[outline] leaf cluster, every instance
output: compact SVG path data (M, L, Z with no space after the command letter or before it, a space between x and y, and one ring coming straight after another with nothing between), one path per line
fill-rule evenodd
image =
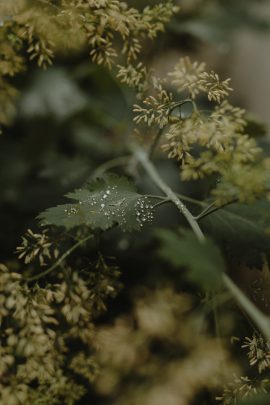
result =
M106 230L114 225L118 225L124 230L140 229L146 222L153 220L153 206L148 198L137 193L133 184L123 177L118 177L113 175L109 175L104 179L100 179L88 184L86 188L80 189L68 194L67 197L77 201L75 204L66 204L51 208L42 213L39 217L43 225L50 225L63 226L67 229L78 226L86 225L93 229L99 229Z

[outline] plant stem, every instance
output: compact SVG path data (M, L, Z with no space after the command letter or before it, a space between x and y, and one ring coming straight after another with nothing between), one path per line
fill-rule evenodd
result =
M153 205L153 209L156 208L161 205L165 204L169 202L169 199L168 198L164 198L164 199Z
M198 205L202 206L206 206L207 204L207 203L195 199L179 193L175 193L181 200L185 201ZM167 198L166 197L157 195L145 194L146 197L159 199L163 200Z
M140 163L153 181L167 197L170 201L174 203L181 213L184 215L194 232L200 242L204 244L205 237L197 221L194 217L182 202L166 183L162 179L156 169L150 161L148 156L145 151L138 146L133 144L130 148L134 156ZM224 285L227 287L231 294L259 328L266 338L270 340L270 318L261 312L253 303L239 288L227 274L223 273L222 278Z
M158 144L163 132L164 127L162 128L160 128L157 134L154 139L154 140L150 148L148 155L150 160L152 160L155 150ZM181 101L172 103L172 105L170 109L169 110L168 117L171 115L172 111L179 107L188 103L191 103L194 111L196 110L196 106L194 100L190 99L186 99Z
M208 204L202 201L200 201L191 197L186 196L178 193L174 193L182 200L185 201L198 205L202 206L206 206Z
M31 277L26 279L27 282L35 281L45 276L50 273L58 267L71 253L84 243L90 239L93 238L93 235L88 235L87 237L81 240L80 240L64 253L53 265L44 271L35 276Z
M181 101L179 101L175 102L171 104L171 108L170 108L168 116L169 115L172 113L173 109L174 110L178 107L180 107L188 103L192 104L192 105L194 112L197 108L196 104L195 103L193 99L189 98Z
M267 339L270 339L270 318L260 311L239 288L224 272L222 276L224 283L234 297L238 302L243 309L245 310Z
M154 208L158 206L168 202L169 201L167 197L163 196L147 194L145 194L143 195L149 198L156 199L160 200L160 202L155 204L153 207ZM198 205L203 206L207 204L204 202L202 202L181 194L175 193L181 200L185 201ZM197 217L194 218L197 220Z
M200 220L213 213L221 209L238 201L237 199L234 199L230 201L223 204L224 205L216 206L216 202L214 202L204 209L199 215L195 217L196 220Z
M166 197L157 195L145 194L143 195L146 197L156 199L162 200L166 199Z
M200 228L197 222L191 213L184 204L177 196L168 185L164 182L151 162L145 151L141 148L133 144L130 147L135 157L141 164L149 175L150 177L157 186L167 197L171 202L175 204L175 205L184 216L190 225L197 237L200 241L204 241L205 237Z
M209 205L204 209L203 209L201 213L196 216L195 218L197 221L208 215L208 212L212 212L211 211L213 207L216 208L216 203L215 201Z

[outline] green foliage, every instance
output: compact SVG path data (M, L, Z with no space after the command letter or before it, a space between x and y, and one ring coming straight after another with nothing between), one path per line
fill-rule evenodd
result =
M182 235L180 235L168 230L160 230L157 234L161 242L160 255L176 267L184 267L188 270L186 275L187 279L202 286L207 289L211 289L220 285L221 281L221 275L225 268L225 264L219 249L212 240L208 240L202 244L197 239L192 232L187 232Z
M247 399L241 401L240 404L243 405L267 405L269 402L269 395L265 394L259 394L254 397Z
M201 223L205 230L217 241L225 246L233 260L251 262L260 260L261 252L268 254L270 244L269 229L270 220L269 215L269 203L267 199L261 199L250 205L239 203L234 203L219 210L215 210L211 215L207 215L201 219ZM243 245L249 247L247 251L241 250Z
M6 127L0 140L1 172L0 217L4 231L1 240L4 262L0 266L0 405L74 405L87 403L143 405L235 404L249 401L268 401L270 357L269 185L269 158L265 127L242 108L232 104L230 79L222 76L194 57L185 56L173 61L163 61L163 52L169 47L178 55L180 50L168 42L180 44L181 56L188 41L176 32L193 32L191 47L197 45L194 35L204 39L214 30L228 33L228 11L234 21L231 25L263 22L245 8L247 3L217 0L150 1L146 6L143 1L93 0L12 0L5 2L0 0L0 123ZM156 36L168 26L171 34L160 41ZM216 17L222 18L223 26L213 22ZM178 16L178 2L182 8ZM39 225L33 219L38 215Z
M140 229L146 223L153 219L153 206L148 198L137 193L134 186L126 178L109 175L104 179L100 179L88 184L86 188L80 189L68 194L67 197L79 202L72 204L66 204L51 208L40 214L39 218L43 225L50 225L63 226L68 229L82 225L86 225L94 229L98 228L104 230L108 229L114 225L118 225L124 230Z

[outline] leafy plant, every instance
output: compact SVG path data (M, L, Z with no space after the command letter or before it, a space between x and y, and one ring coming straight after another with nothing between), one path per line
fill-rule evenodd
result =
M222 77L204 64L182 56L171 71L161 77L144 61L143 48L156 38L178 9L171 1L135 8L119 0L40 1L14 0L7 4L1 3L0 83L2 87L0 120L5 129L3 136L11 139L6 155L11 149L19 163L19 173L7 162L7 181L24 185L19 193L18 188L4 189L4 201L19 201L22 212L40 198L31 215L37 215L37 221L23 225L27 230L14 255L8 254L0 268L0 319L1 327L0 404L61 404L100 403L137 405L212 403L233 404L245 399L262 403L269 397L269 341L270 337L268 248L269 242L269 157L254 135L246 111L232 104L229 98L232 91L230 80ZM32 71L34 63L50 72L37 77L33 89L23 91L21 102L29 105L14 107L23 72ZM12 120L27 118L31 128L25 152L20 141L8 133ZM229 340L240 342L249 363L244 367L238 351L235 357ZM49 183L50 198L43 203L40 182L51 178L56 182ZM22 179L31 178L36 171L39 175L31 195ZM56 99L46 86L51 80L62 88ZM100 95L103 86L113 92L114 100ZM54 63L76 65L65 69L48 67ZM54 132L48 131L47 114L53 117ZM118 98L124 102L129 115L120 119L123 107ZM29 164L29 146L38 153ZM89 86L90 79L91 97L83 88ZM258 366L258 373L252 373L252 366ZM36 141L37 127L42 136Z
M152 206L147 196L144 197L136 192L134 186L125 178L111 175L103 180L98 180L88 185L86 189L80 189L68 194L67 197L79 201L74 204L68 204L48 209L45 213L40 215L43 225L51 224L59 226L63 226L68 229L74 227L82 225L87 225L94 229L98 228L104 230L109 228L116 224L120 226L124 231L127 230L139 229L146 222L153 220Z

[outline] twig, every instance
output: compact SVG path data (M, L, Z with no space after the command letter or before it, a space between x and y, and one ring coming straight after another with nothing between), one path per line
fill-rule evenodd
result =
M210 205L203 210L200 214L195 217L196 220L200 220L211 214L232 204L238 201L238 199L234 199L230 201L225 203L222 205L217 206L216 203L216 202L211 203Z
M175 193L181 200L189 202L193 204L199 205L201 206L205 206L208 204L206 203L193 198L179 193ZM152 198L161 199L161 200L166 198L167 197L156 195L146 194L147 197Z
M185 201L198 205L202 206L206 206L208 204L202 201L200 201L191 197L189 197L179 193L175 193L181 200Z
M164 200L157 202L159 203L154 204L152 208L156 208L161 205L168 203L170 200L167 198L162 199Z
M26 279L27 282L35 281L45 276L50 273L58 267L71 253L84 243L90 239L93 238L93 235L88 235L87 237L81 240L80 240L75 244L60 257L51 267L42 272L37 275Z
M239 288L224 272L222 276L224 283L231 293L236 299L240 305L248 314L264 335L268 339L270 339L270 318L260 311Z
M144 194L145 197L157 199L162 200L166 199L166 197L157 195L148 194Z
M195 218L197 221L202 218L206 216L207 216L209 211L211 212L211 210L214 206L216 209L216 203L215 201L209 205L204 209L203 209L201 213L196 216Z
M184 204L177 196L167 184L163 181L144 150L138 146L133 143L130 147L133 153L135 158L139 161L149 175L153 181L157 186L168 198L171 202L175 204L175 205L184 216L190 225L197 237L200 241L204 241L205 237L200 228L197 222L191 213Z
M168 113L168 117L171 115L172 111L176 109L178 107L180 107L188 103L191 103L194 111L196 110L196 105L193 99L186 99L184 100L172 103ZM164 127L162 128L160 128L157 134L154 139L153 143L151 145L148 155L150 160L152 160L154 153L161 137L163 132Z

